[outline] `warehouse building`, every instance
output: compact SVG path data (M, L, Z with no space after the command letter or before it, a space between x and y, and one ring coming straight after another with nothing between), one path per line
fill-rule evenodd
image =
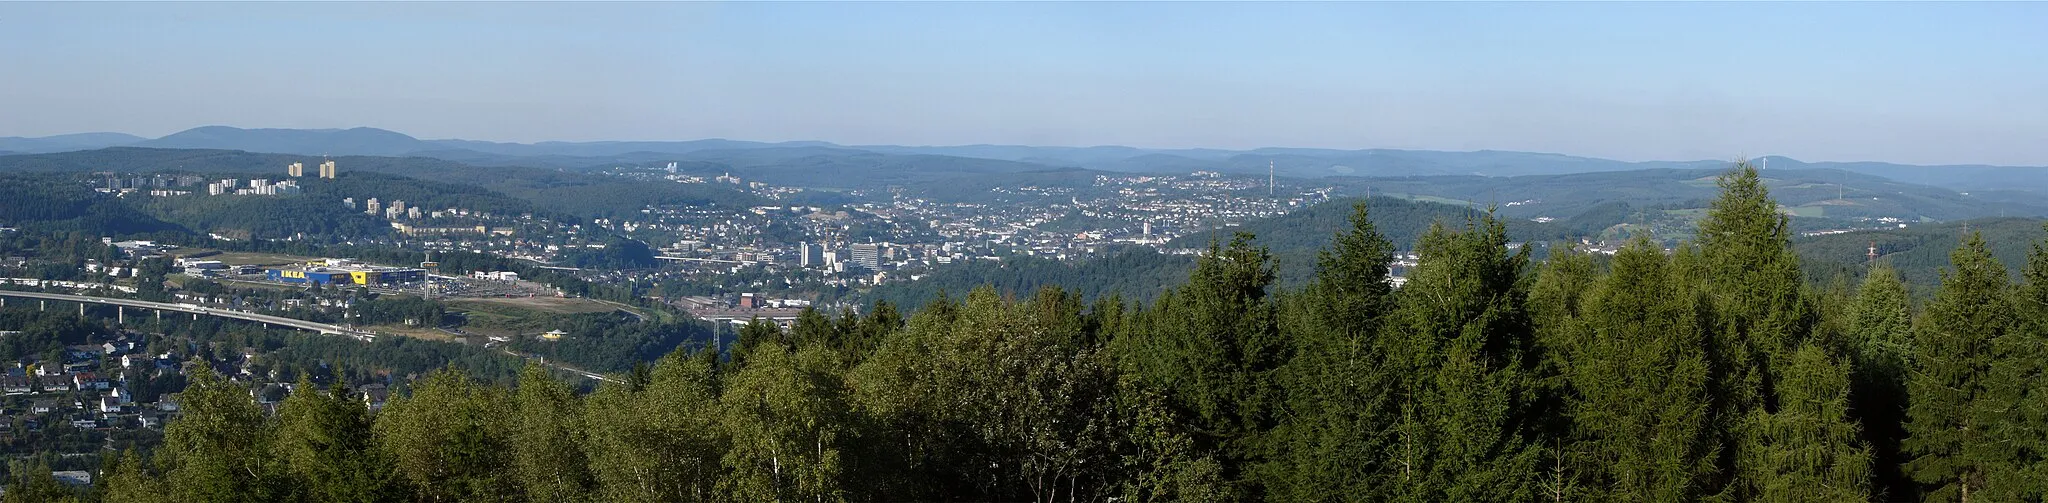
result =
M373 266L330 260L325 264L271 268L266 271L267 278L277 282L358 285L379 285L414 283L426 280L425 269Z

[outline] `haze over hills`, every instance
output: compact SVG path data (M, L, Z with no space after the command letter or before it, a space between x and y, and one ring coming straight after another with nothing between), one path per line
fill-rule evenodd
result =
M1656 169L1714 169L1727 165L1727 160L1629 162L1558 154L1486 150L1458 152L1387 149L1351 150L1277 147L1246 150L1194 149L1147 149L1123 146L1055 147L1005 145L918 146L844 145L815 141L769 143L737 140L553 142L525 144L454 139L424 140L394 131L364 127L345 129L248 129L206 125L152 140L119 133L85 133L36 138L0 138L0 153L50 153L120 146L230 150L307 155L423 156L480 165L581 169L621 163L680 162L711 170L720 165L735 169L761 170L758 176L785 178L780 171L822 170L830 172L877 171L896 181L919 178L911 172L944 164L951 170L969 173L1027 172L1059 168L1142 173L1180 173L1210 171L1234 174L1266 174L1269 164L1277 175L1296 178L1351 177L1552 175ZM1958 190L2014 190L2048 192L2048 169L1975 165L1918 166L1878 162L1809 162L1769 155L1768 167L1800 169L1833 169Z

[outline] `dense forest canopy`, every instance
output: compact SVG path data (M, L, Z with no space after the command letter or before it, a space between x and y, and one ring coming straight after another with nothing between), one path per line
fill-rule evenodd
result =
M2033 246L2016 280L1975 234L1953 248L1932 299L1922 306L1882 260L1856 287L1811 287L1789 239L1792 231L1753 168L1727 174L1696 239L1671 250L1639 238L1608 260L1563 251L1538 260L1491 213L1430 225L1410 246L1421 258L1398 289L1386 282L1396 247L1362 204L1315 259L1315 275L1300 287L1278 286L1274 255L1245 234L1208 246L1184 282L1144 302L1092 299L1052 286L1028 296L1005 296L988 287L931 301L908 318L886 303L863 315L806 312L787 331L765 323L748 324L726 352L686 347L582 396L534 366L510 386L474 380L453 369L426 376L374 414L343 390L308 378L274 415L262 414L243 385L196 366L159 450L111 454L92 492L69 492L31 464L12 469L8 498L154 501L2041 501L2048 492L2048 399L2048 241Z

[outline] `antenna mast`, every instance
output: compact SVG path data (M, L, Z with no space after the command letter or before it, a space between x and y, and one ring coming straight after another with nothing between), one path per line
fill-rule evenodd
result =
M1871 241L1868 250L1868 255L1867 255L1869 263L1874 266L1874 262L1878 256L1876 247L1874 241Z
M1274 183L1276 170L1274 161L1269 160L1269 181L1268 185L1270 198L1274 195Z

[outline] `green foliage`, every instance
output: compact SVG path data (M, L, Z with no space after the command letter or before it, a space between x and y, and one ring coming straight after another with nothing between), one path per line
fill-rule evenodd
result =
M941 292L966 292L982 286L990 286L1004 295L1028 295L1051 285L1093 299L1117 295L1136 301L1150 301L1174 284L1185 280L1194 262L1183 256L1163 254L1149 248L1135 247L1076 262L1034 257L1014 257L997 261L971 260L937 267L929 276L915 281L885 284L876 287L868 296L876 301L911 307L922 306L939 296Z
M1573 430L1566 465L1590 501L1684 501L1700 499L1714 491L1702 482L1713 480L1717 468L1714 463L1720 447L1709 419L1709 375L1703 343L1709 329L1705 299L1679 283L1667 258L1646 239L1638 238L1616 255L1611 273L1588 292L1579 316L1558 312L1545 329L1561 332L1554 340L1570 345L1560 349L1574 399L1569 408Z
M60 232L81 231L97 236L124 236L157 232L183 232L181 228L136 211L110 195L97 193L67 176L0 174L0 221L11 227Z
M1914 335L1912 364L1915 368L1907 385L1912 401L1908 409L1906 450L1911 459L1904 467L1914 479L1926 485L1928 499L1938 501L1963 499L2001 481L2007 458L1997 439L1990 436L2004 407L1988 386L1996 342L2016 329L2012 306L2006 302L2009 287L2005 268L1991 257L1980 236L1972 235L1952 253L1953 273L1944 273L1942 284Z
M1972 232L1982 234L1989 250L2001 263L2017 268L2026 264L2030 245L2048 238L2041 219L2025 218L1987 218L1967 221L1912 225L1906 228L1865 231L1797 238L1793 243L1810 281L1826 281L1837 275L1860 277L1869 269L1867 255L1870 247L1876 246L1880 262L1892 268L1903 282L1914 287L1914 293L1922 296L1931 295L1940 279L1940 270L1950 266L1950 253L1960 237Z
M1756 501L1863 501L1869 499L1870 452L1861 446L1857 425L1849 419L1849 371L1817 345L1809 344L1795 351L1778 384L1780 409L1754 417L1757 423L1744 426L1750 446L1740 464L1748 483L1753 485Z
M718 496L716 485L724 471L720 462L730 445L718 404L719 385L716 370L706 360L687 358L680 352L664 357L654 366L648 386L638 391L621 384L606 384L587 400L582 418L588 432L584 445L598 489L591 500L604 501L714 501Z
M1270 255L1261 247L1252 246L1252 235L1238 234L1227 247L1212 243L1183 289L1167 293L1135 320L1131 329L1117 339L1116 356L1131 379L1164 393L1169 406L1186 421L1198 456L1215 456L1230 493L1239 497L1254 490L1256 482L1245 472L1258 461L1257 433L1273 427L1282 398L1276 375L1291 349L1278 329L1278 309L1267 291L1274 279Z
M380 414L373 428L376 444L388 459L400 483L424 499L438 501L500 501L518 495L519 481L509 474L517 473L513 453L511 423L513 405L505 389L477 382L455 369L434 372L412 387L412 395L393 399Z
M96 484L102 501L115 502L150 503L169 503L173 501L167 494L162 482L157 475L151 473L149 465L136 450L125 450L104 467Z
M196 364L178 402L185 407L149 460L134 451L106 460L96 495L69 491L32 463L10 466L8 499L98 498L109 501L1589 501L2040 501L2048 453L2048 241L2036 246L2017 285L1978 235L1955 250L1939 290L1916 320L1910 294L1893 270L1877 266L1853 293L1846 280L1819 291L1807 284L1786 237L1789 229L1754 170L1729 174L1697 243L1668 251L1641 237L1609 258L1567 251L1534 266L1528 249L1510 249L1508 225L1489 213L1423 233L1414 248L1421 257L1399 289L1387 283L1396 245L1379 230L1377 207L1357 206L1303 288L1276 287L1275 257L1248 235L1210 246L1182 284L1141 305L1048 287L1024 297L983 286L957 301L940 295L907 319L886 303L862 313L806 310L788 331L757 319L729 347L667 352L653 366L614 364L620 375L583 397L536 365L488 384L447 369L392 383L411 392L373 415L343 389L302 383L274 417L264 417L246 387ZM252 347L351 369L362 356L327 346L333 338L283 339L259 330L221 330L194 345L202 359L218 348ZM7 350L29 357L100 329L12 309L0 320L54 333L9 337ZM658 340L671 329L601 317L564 319L576 336ZM392 349L381 338L370 351L405 351L401 370L472 361L475 352ZM176 389L147 378L131 387Z
M1320 262L1319 251L1333 246L1331 230L1348 228L1358 205L1366 205L1377 230L1399 249L1410 248L1437 223L1461 222L1482 211L1473 208L1387 197L1371 197L1327 202L1267 219L1255 220L1227 230L1256 236L1254 244L1266 246L1275 258L1280 284L1296 288L1312 279ZM1512 241L1543 242L1571 237L1573 233L1559 226L1523 220L1503 221ZM1212 232L1186 235L1168 243L1172 247L1198 248L1221 236L1226 228Z
M186 366L191 381L178 398L181 414L166 427L164 442L158 454L170 495L178 501L230 502L276 498L280 488L269 457L264 455L271 431L271 426L244 386L219 376L205 362L196 360Z
M528 364L521 373L518 385L513 397L516 417L512 437L514 460L520 484L529 498L539 501L567 502L581 500L594 484L588 469L589 463L579 441L586 433L583 418L579 417L579 398L567 386L551 377L545 367L536 362Z
M1865 278L1850 307L1847 339L1853 371L1852 410L1872 451L1876 493L1896 499L1906 499L1918 493L1910 481L1898 468L1905 459L1901 453L1901 443L1907 435L1904 426L1910 393L1907 385L1912 367L1913 345L1912 313L1907 288L1890 266L1880 264Z
M1365 203L1355 204L1350 229L1337 235L1332 249L1321 253L1317 278L1304 293L1284 301L1281 329L1294 344L1295 357L1282 367L1279 379L1285 390L1285 412L1267 439L1271 461L1259 468L1270 497L1294 501L1338 501L1365 497L1386 498L1394 487L1375 453L1387 450L1396 440L1390 433L1396 406L1394 391L1399 381L1384 359L1387 340L1379 328L1392 303L1393 288L1388 281L1394 245L1378 232Z
M985 287L971 293L957 315L920 316L903 335L889 341L849 376L855 402L876 430L865 441L880 442L859 452L867 462L888 467L888 477L867 488L873 498L902 497L924 499L974 495L973 499L1093 500L1111 495L1112 472L1121 431L1115 411L1113 375L1097 341L1099 324L1090 324L1077 297L1051 288L1025 302L1006 302Z
M319 502L356 502L375 501L391 497L389 486L392 473L386 469L385 459L372 442L371 417L364 403L349 396L348 390L338 385L325 390L317 389L308 376L302 376L296 391L284 400L278 411L274 436L270 448L289 484L285 488L291 500Z
M751 353L747 365L729 379L719 399L721 424L729 431L731 445L721 461L728 474L719 480L718 489L742 501L844 501L846 468L840 456L850 432L845 391L839 380L844 370L833 352L819 345L809 345L790 352L768 347Z
M1438 226L1425 235L1416 249L1422 260L1410 275L1386 329L1391 331L1387 357L1396 372L1404 375L1397 387L1400 406L1395 425L1398 500L1516 501L1533 498L1537 487L1529 474L1537 472L1539 459L1538 418L1528 413L1535 402L1533 336L1521 277L1528 262L1527 250L1509 255L1505 226L1490 215L1469 221L1462 231L1454 232Z

